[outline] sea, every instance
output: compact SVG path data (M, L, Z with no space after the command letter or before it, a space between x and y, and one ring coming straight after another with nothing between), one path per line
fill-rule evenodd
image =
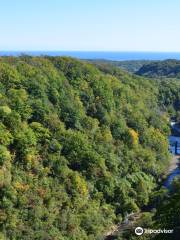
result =
M123 52L103 51L0 51L0 56L19 56L23 55L38 56L68 56L80 59L97 59L106 60L117 61L138 60L155 60L176 59L180 60L180 52Z

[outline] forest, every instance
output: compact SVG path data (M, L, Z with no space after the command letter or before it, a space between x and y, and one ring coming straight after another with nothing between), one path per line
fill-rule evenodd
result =
M150 60L131 60L115 61L103 59L88 59L90 60L85 60L87 61L91 63L92 63L98 67L98 66L103 65L109 65L117 67L123 70L127 71L131 73L135 73L145 65L152 63L152 61Z
M136 74L143 76L152 77L161 77L172 78L170 77L176 78L180 78L180 60L171 59L167 59L169 60L151 62L143 65L139 70L137 70Z
M0 57L0 240L102 240L112 225L123 222L128 214L139 211L154 201L158 209L154 213L144 216L142 224L149 226L155 224L162 227L180 226L180 219L178 214L180 210L179 200L180 194L178 180L174 185L171 199L165 189L160 187L160 183L166 173L171 158L168 149L168 137L170 133L169 120L171 116L179 116L180 84L177 79L154 79L127 73L118 67L106 64L98 65L66 57L31 57L26 55L18 57ZM116 239L136 239L134 234L126 234ZM158 235L153 237L158 240Z

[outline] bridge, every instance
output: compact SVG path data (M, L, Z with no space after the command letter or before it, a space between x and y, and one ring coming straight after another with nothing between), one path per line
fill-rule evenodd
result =
M170 151L176 155L180 155L180 142L176 141L174 142L170 142Z

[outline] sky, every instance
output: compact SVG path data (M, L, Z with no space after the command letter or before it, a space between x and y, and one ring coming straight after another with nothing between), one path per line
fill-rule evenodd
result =
M13 51L79 51L137 51L180 52L180 0L26 0L0 0L0 50Z

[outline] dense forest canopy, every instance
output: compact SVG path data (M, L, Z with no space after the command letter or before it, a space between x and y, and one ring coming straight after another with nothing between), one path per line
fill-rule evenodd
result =
M168 120L168 114L163 109L158 83L138 76L126 73L117 68L97 68L91 64L64 57L36 57L22 56L17 58L11 57L0 57L0 215L0 239L21 240L35 239L40 240L88 240L103 239L103 235L111 225L122 220L128 213L135 212L148 203L149 199L159 180L166 170L169 160L167 137L169 133Z
M91 60L92 63L100 70L106 73L116 76L120 74L119 68L125 71L130 73L134 73L139 76L143 74L147 81L151 82L154 86L155 83L158 90L158 96L159 106L162 111L169 113L171 117L176 117L177 121L180 121L180 82L178 77L180 73L180 68L177 67L180 62L179 60L172 60L158 61L144 60L122 61L97 60ZM121 75L126 73L121 71ZM150 68L152 71L148 72ZM176 70L174 69L176 65ZM158 73L156 72L158 68ZM171 70L171 74L169 74L170 72ZM138 71L136 70L141 69Z
M150 60L134 60L118 61L106 60L102 59L98 59L96 60L87 60L91 63L95 64L96 66L105 65L109 65L117 67L123 70L127 71L131 73L133 73L137 72L140 68L146 64L153 62Z
M178 60L173 60L168 60L152 62L151 62L142 66L136 73L138 75L151 78L153 82L157 82L159 91L159 102L163 109L169 112L170 115L176 117L176 120L180 122L180 80L179 82L180 74L180 61Z
M168 77L172 78L173 77L180 78L180 60L176 60L170 59L168 60L151 62L143 65L136 73L137 74L142 76L153 77Z

